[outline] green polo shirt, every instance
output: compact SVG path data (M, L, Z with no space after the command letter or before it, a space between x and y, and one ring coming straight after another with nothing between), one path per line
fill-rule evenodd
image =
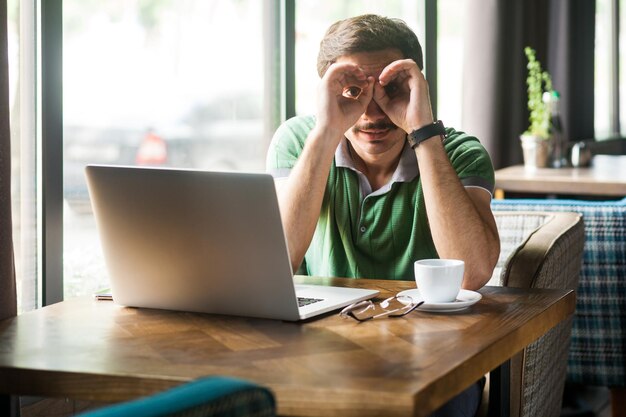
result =
M356 169L349 153L345 137L338 147L331 167L315 233L298 273L316 276L328 276L410 280L414 279L413 262L420 259L438 258L429 227L416 155L407 143L403 151L397 168L388 184L373 192L365 176ZM494 184L494 170L488 153L475 137L447 128L447 137L444 144L448 156L464 187L481 187L492 195ZM288 120L276 131L269 148L267 158L267 170L277 179L287 177L301 153L308 135L315 125L315 118L311 116L300 116Z

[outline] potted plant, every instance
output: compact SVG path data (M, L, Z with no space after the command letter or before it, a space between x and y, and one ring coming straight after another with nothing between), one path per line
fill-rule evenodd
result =
M551 118L550 99L552 91L552 81L548 72L542 70L540 62L536 58L535 50L527 46L524 51L528 60L528 75L526 80L528 96L529 126L527 130L520 136L524 159L524 163L527 168L531 169L548 166L552 149L551 132Z

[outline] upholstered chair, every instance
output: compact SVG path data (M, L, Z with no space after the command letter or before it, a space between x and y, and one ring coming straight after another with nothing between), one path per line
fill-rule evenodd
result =
M501 252L497 266L488 285L505 286L523 288L540 288L577 289L584 239L584 227L581 215L573 213L523 212L494 212L500 236ZM561 409L561 401L565 383L568 352L572 322L571 317L551 330L512 359L510 363L510 374L499 381L490 380L489 389L493 393L500 389L500 395L508 395L510 399L510 417L559 417ZM489 409L489 415L501 415L493 396L481 410L483 416Z

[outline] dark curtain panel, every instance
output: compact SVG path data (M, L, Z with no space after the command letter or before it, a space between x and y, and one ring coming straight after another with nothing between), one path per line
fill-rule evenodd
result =
M7 0L0 0L0 320L17 314L16 295L16 287L12 235L11 190L11 162L9 116L9 94L7 40Z
M594 1L585 0L466 0L466 22L463 91L463 129L479 138L489 151L496 168L521 163L523 158L518 136L525 131L528 125L526 82L526 58L523 51L525 46L533 46L543 67L551 72L555 88L561 93L561 105L565 136L569 140L593 136L593 51L595 15Z
M595 1L583 0L551 0L549 18L550 35L548 41L548 49L547 66L553 78L554 88L562 94L562 117L564 137L570 142L594 138L594 70L595 28Z

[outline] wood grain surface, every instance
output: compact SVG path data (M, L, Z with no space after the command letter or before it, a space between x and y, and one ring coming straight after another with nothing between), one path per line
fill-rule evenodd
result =
M280 415L319 416L425 416L535 340L574 311L575 295L570 291L484 287L482 300L464 311L453 313L430 313L417 311L400 318L390 318L360 323L331 313L320 318L298 323L203 314L121 307L110 301L96 301L87 297L62 302L0 322L0 393L70 398L89 401L118 402L150 394L205 375L227 375L248 379L271 388L275 394ZM318 283L379 289L383 298L414 286L414 282L296 277L297 282L311 284Z
M594 166L581 168L541 168L534 170L528 170L522 165L517 165L500 169L495 172L496 189L508 192L549 194L562 194L621 197L626 196L626 157L620 156L596 156L593 161L597 161Z

